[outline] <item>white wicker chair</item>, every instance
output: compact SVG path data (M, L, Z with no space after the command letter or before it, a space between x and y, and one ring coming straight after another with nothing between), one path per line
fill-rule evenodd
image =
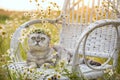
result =
M98 13L94 13L94 9L93 9L97 3L99 9L103 0L87 0L89 1L91 1L92 7L91 5L92 9L89 16L88 12L87 10L85 14L83 11L84 7L84 1L86 1L86 0L65 0L63 7L63 9L60 17L54 20L46 19L44 19L53 24L55 23L59 23L61 19L62 21L62 29L60 35L60 40L59 44L63 46L67 49L72 52L74 56L73 59L72 69L73 71L77 71L83 74L86 78L90 79L94 79L99 77L103 75L105 69L114 68L116 67L118 58L118 53L120 49L120 26L119 28L120 23L120 19L116 19L114 14L107 15L111 12L107 11L106 14L106 15L105 19L103 17L99 16L98 17ZM15 50L17 49L18 45L18 38L20 37L20 33L22 29L29 27L29 26L37 23L41 23L42 20L32 20L25 23L18 28L13 35L10 47ZM88 56L92 56L104 58L107 58L107 61L100 66L97 67L89 65L86 60L86 55ZM16 54L14 50L11 54L11 55L15 55L16 59L15 60L18 65L23 64L25 65L26 64L22 62L22 59L19 53L19 50L17 50ZM85 64L82 64L78 65L79 63L79 59L78 54L84 55L83 56L85 60ZM119 0L112 0L113 2L114 6L118 6L118 2L119 4ZM113 65L109 65L108 62L112 59L113 61ZM92 16L96 16L96 20L100 20L95 22L94 22L92 18L94 17ZM101 20L99 19L103 19L105 20ZM111 0L107 0L110 1L112 1ZM117 9L117 7L114 8ZM88 9L87 7L86 10ZM108 9L109 11L109 8ZM78 10L79 9L81 10Z

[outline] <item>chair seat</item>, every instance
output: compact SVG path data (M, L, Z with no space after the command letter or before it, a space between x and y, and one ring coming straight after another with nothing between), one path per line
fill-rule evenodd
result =
M24 75L25 75L25 72L27 75L27 77L31 79L32 78L34 80L48 80L48 78L50 78L56 74L58 74L60 76L59 80L68 80L68 78L67 78L64 76L63 76L56 72L55 71L54 69L46 69L42 67L43 68L31 69L27 66L26 62L16 62L11 64L7 67L11 70L11 71L16 72L16 71ZM32 72L32 70L33 70L33 71ZM27 74L26 72L27 71Z
M81 64L80 67L80 69L84 76L88 79L94 79L100 77L104 74L104 71L103 70L99 70L98 72L98 70L94 70L90 69L87 65L83 64ZM15 62L17 63L13 63L9 65L9 69L13 70L17 70L21 73L24 74L25 70L29 68L28 67L26 63L27 62ZM45 75L49 75L49 74L51 75L47 77L47 78L53 75L51 74L54 73L52 74L56 73L54 69L48 69L44 70L40 68L37 68L36 72L37 74L37 72L43 74L40 72L44 72L45 73L41 76L39 75L36 76L38 77L39 76L39 79L37 80L40 80L42 77L42 80ZM66 79L63 75L60 80L64 80L62 79L67 80L69 79L67 77ZM103 66L105 67L109 67L112 65L105 65L107 66ZM71 66L67 67L71 70ZM31 74L32 76L35 72ZM29 72L31 71L28 71L29 75L30 73Z
M84 76L88 79L95 79L102 76L104 73L104 71L102 70L94 70L90 68L86 65L85 64L81 64L80 67L80 69ZM103 67L107 67L107 68L112 66L108 64Z

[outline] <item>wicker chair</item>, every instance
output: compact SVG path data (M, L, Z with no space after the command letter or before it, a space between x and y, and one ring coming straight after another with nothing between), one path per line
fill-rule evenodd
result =
M114 69L118 63L118 53L120 49L120 26L119 28L120 23L120 19L115 18L115 14L110 12L109 6L107 7L108 11L105 13L102 6L101 6L104 0L88 0L88 2L87 4L85 4L86 0L65 0L64 3L62 11L60 17L57 18L53 20L49 19L43 19L45 20L52 24L62 22L62 27L60 35L60 39L59 44L67 49L72 52L74 56L73 59L72 70L80 72L80 74L83 74L86 78L90 79L94 79L100 77L104 74L104 70L109 68ZM18 38L20 37L21 30L25 28L27 28L31 25L38 23L40 23L44 20L31 20L21 25L14 33L12 38L10 47L15 50L18 48L18 44L19 42ZM90 65L87 61L86 56L92 56L97 57L104 58L108 59L100 66L94 66ZM15 51L11 53L11 55L15 55L16 59L15 58L16 63L14 63L20 65L24 65L26 64L21 61L23 61L20 55L19 50L17 50L16 54ZM97 15L100 13L95 12L95 9L94 9L97 4L97 9L102 10L102 15L104 12L105 16L104 17L101 15ZM120 0L112 0L114 7L117 11L117 7L120 2L118 1ZM79 54L82 55L85 61L85 64L80 64L79 66L79 59L80 61ZM112 60L113 60L113 64L111 65L107 63ZM95 15L95 23L93 19ZM91 8L91 11L89 11L89 7ZM84 6L86 5L90 6L86 7ZM82 10L84 10L85 8L86 12ZM91 3L91 6L88 4ZM111 0L107 0L110 1L112 1Z

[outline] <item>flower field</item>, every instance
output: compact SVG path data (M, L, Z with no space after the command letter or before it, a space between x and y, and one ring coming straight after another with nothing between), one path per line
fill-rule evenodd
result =
M13 71L8 68L9 64L14 63L14 62L13 58L16 56L11 56L12 49L10 49L10 42L12 38L13 34L19 26L26 22L30 20L39 19L43 19L48 18L53 19L57 18L60 14L61 12L58 5L54 2L50 2L51 6L48 6L46 10L44 10L40 8L37 8L41 5L38 2L38 0L35 0L36 2L37 9L34 11L11 11L0 9L0 80L35 80L42 75L46 73L44 71L38 72L36 72L36 69L30 69L22 67L22 68L24 72L21 74L19 70ZM19 43L20 51L20 52L24 60L26 60L26 54L27 50L29 50L27 43L27 35L29 34L30 30L36 28L40 28L44 29L51 38L50 46L55 45L53 44L58 44L59 40L59 36L61 27L63 25L59 24L52 24L43 21L42 23L33 25L32 24L31 28L25 29L21 32L21 36L19 39L20 45ZM55 70L58 73L52 74L54 73L49 73L53 76L58 78L58 80L61 76L61 74L68 77L71 80L86 80L85 78L77 76L77 73L72 73L66 68L66 64L64 60L61 60L57 66L55 67L50 67L50 68ZM119 63L116 69L112 70L113 69L108 69L104 72L105 74L102 78L98 78L98 80L120 80L120 54L119 56L118 63ZM105 17L104 13L106 13L106 11L105 11L101 14L101 10L98 10L96 5L95 10L96 8L95 13L99 11L98 19L100 19L99 15L101 16L102 14L103 19L107 18ZM44 64L43 67L44 70L46 70L48 64ZM93 16L93 21L96 21L96 16ZM48 80L52 80L50 75L49 77L48 75ZM87 7L85 5L84 10L85 13ZM112 14L113 10L111 10L109 16ZM87 11L91 11L91 7L90 9ZM43 2L45 1L43 0L42 0ZM116 18L116 16L113 17ZM31 0L29 1L32 2ZM106 7L104 4L103 5ZM84 23L84 18L83 21ZM106 8L104 9L106 10ZM85 16L84 14L83 16ZM65 17L67 17L66 15ZM99 61L101 61L100 59ZM115 11L114 12L115 14ZM36 75L37 74L39 75Z

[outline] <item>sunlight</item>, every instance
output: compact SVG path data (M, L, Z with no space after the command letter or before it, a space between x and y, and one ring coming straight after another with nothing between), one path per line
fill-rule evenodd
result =
M31 0L32 1L30 4L30 0L4 0L0 0L0 8L8 10L15 10L19 11L32 10L36 10L37 9L36 6L37 5L35 1L36 0ZM58 1L54 0L47 0L43 3L42 4L42 0L38 0L40 4L43 8L44 9L48 6L49 2L55 2L60 6L64 5L63 4L63 1L65 0L56 0ZM62 7L59 8L62 9Z

